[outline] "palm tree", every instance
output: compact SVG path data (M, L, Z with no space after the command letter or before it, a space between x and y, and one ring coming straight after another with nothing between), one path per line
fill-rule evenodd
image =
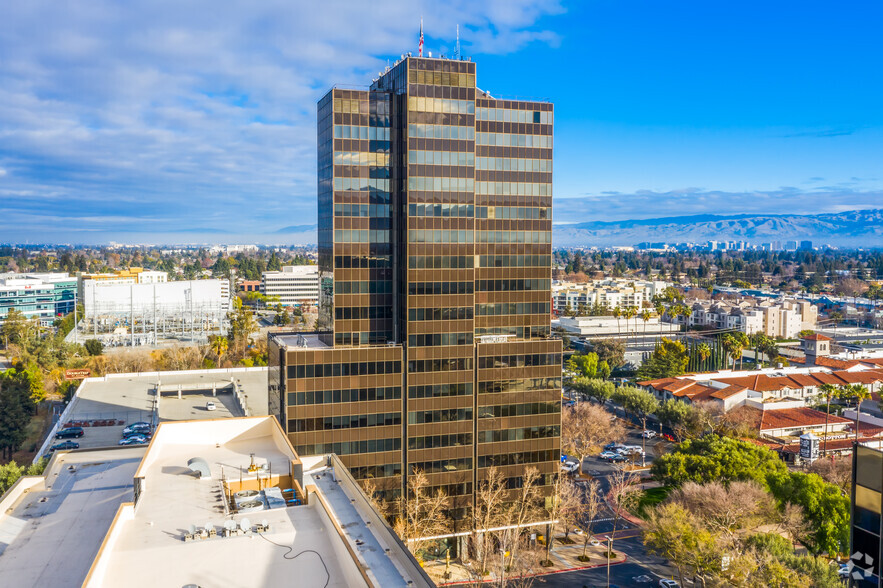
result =
M708 344L703 342L697 346L697 352L700 359L701 365L701 370L705 371L706 368L705 363L711 354L711 349Z
M620 329L620 317L622 316L622 312L621 307L618 306L614 307L612 311L612 315L617 319L618 331L619 333Z
M689 330L689 318L692 314L692 309L684 304L677 304L677 312L679 316L683 316L685 320L684 323L684 330L687 331Z
M730 334L727 334L722 337L721 341L722 345L733 362L733 371L736 371L736 360L741 358L742 352L744 348L740 339Z
M750 342L748 336L743 332L738 332L735 336L736 341L738 342L739 364L740 371L743 367L743 359L742 352L746 347L750 346Z
M646 332L647 324L652 317L651 311L647 310L643 310L640 316L644 324L644 332L645 338L644 338L646 341Z
M820 386L820 391L825 395L826 401L826 407L825 424L823 446L823 453L822 451L823 458L827 453L828 423L829 422L830 404L832 397L837 396L839 392L838 388L832 384L824 384Z
M855 440L858 441L860 421L860 411L862 402L871 397L869 390L860 384L852 384L841 387L841 393L843 397L856 399L856 417Z
M219 368L221 364L221 358L227 351L229 347L229 342L227 338L223 336L218 335L212 337L210 341L210 347L213 353L216 355Z
M627 331L628 329L629 320L637 315L637 310L633 307L627 307L624 312L624 315L626 320L627 326Z
M654 309L658 317L661 319L666 310L664 304L660 303L662 302L657 302L654 307Z
M837 324L843 320L843 314L839 311L834 311L829 314L830 319L833 323L834 329L836 333Z

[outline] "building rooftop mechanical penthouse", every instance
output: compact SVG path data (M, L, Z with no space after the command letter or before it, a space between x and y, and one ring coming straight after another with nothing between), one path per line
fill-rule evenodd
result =
M496 99L476 88L476 64L470 61L405 57L380 75L368 90L332 89L318 102L318 163L320 307L319 333L270 337L270 413L278 416L299 454L335 451L358 479L370 478L393 495L404 489L404 475L423 470L433 487L443 488L459 508L472 504L474 489L490 466L499 466L514 489L527 466L537 466L547 487L558 469L560 448L561 341L550 338L550 298L553 105L548 103Z

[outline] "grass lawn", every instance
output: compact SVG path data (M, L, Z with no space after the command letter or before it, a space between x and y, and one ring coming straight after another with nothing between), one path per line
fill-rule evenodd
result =
M646 489L638 505L633 514L641 518L646 518L649 511L658 504L666 499L672 488L667 486L663 486L659 487Z

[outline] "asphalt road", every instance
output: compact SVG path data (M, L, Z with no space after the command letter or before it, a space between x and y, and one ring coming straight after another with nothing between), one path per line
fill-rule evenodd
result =
M607 584L607 567L599 567L586 570L562 573L538 577L533 585L544 588L578 588L582 587L593 588L599 587L606 588ZM661 578L652 569L638 563L629 561L624 563L610 566L610 586L619 588L634 587L656 587ZM685 585L692 586L691 582ZM661 576L667 578L672 576Z
M642 542L640 529L625 521L619 520L613 544L614 551L624 553L628 559L626 563L610 566L610 583L619 587L632 586L656 586L661 578L675 578L676 572L664 559L648 554ZM547 586L590 587L607 585L607 567L543 576L537 579L537 585ZM619 465L602 460L595 455L583 459L583 472L599 482L602 494L608 492L612 475L619 469ZM672 444L659 437L645 440L645 464L649 466L656 457L670 451ZM629 425L626 437L618 441L630 445L642 445L641 424L628 421L628 417L615 407L608 405L608 409L615 413ZM595 538L601 541L613 531L613 513L605 506L597 518L593 530ZM692 582L686 581L686 585L691 586Z

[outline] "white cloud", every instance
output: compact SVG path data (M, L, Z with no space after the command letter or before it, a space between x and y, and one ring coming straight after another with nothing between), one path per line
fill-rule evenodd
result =
M428 49L437 52L452 44L457 23L466 54L513 52L534 41L556 43L557 36L536 26L540 17L563 12L558 0L449 1L443 4L402 0L299 2L233 0L221 3L199 0L183 3L160 0L55 2L35 0L4 6L0 29L0 161L14 173L3 179L5 191L30 194L7 203L21 211L40 212L34 201L67 199L93 217L131 217L140 214L224 225L239 224L257 232L266 219L315 209L315 102L333 84L366 84L391 58L416 47L419 18L423 15Z

